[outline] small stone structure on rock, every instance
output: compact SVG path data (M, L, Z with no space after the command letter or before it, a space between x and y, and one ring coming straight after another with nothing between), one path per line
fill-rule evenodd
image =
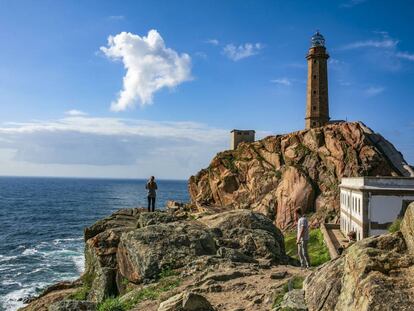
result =
M231 139L230 148L231 150L235 150L240 143L243 142L254 142L255 140L255 131L253 130L241 130L233 129L231 132Z

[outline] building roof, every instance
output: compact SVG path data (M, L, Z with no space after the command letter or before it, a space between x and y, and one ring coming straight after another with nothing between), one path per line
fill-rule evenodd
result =
M234 129L230 132L232 133L233 132L254 132L255 134L255 130L242 130Z
M395 191L414 192L414 177L366 177L362 177L342 178L340 186L342 188L354 189L359 190L372 190L379 191L377 190Z

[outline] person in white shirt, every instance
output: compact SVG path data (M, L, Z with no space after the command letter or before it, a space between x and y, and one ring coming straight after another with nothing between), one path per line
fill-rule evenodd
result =
M310 263L307 246L308 248L309 234L309 226L307 218L305 217L301 208L297 208L299 209L296 209L297 219L298 217L297 226L297 235L298 255L300 260L301 266L302 267L307 269L310 267Z

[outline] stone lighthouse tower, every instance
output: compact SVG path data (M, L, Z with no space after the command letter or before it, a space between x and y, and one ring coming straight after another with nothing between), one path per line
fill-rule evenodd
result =
M307 95L307 99L305 123L306 129L323 126L328 123L330 119L329 115L328 92L327 59L328 61L329 56L326 51L324 38L318 31L311 37L311 46L306 57L308 64Z

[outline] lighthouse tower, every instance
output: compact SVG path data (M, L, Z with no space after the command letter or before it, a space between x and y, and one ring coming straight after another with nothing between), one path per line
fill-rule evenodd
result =
M318 127L322 126L328 123L330 119L329 115L328 92L327 59L328 61L329 56L326 51L324 38L318 31L311 37L311 46L306 57L308 64L307 95L307 99L305 123L306 129Z

